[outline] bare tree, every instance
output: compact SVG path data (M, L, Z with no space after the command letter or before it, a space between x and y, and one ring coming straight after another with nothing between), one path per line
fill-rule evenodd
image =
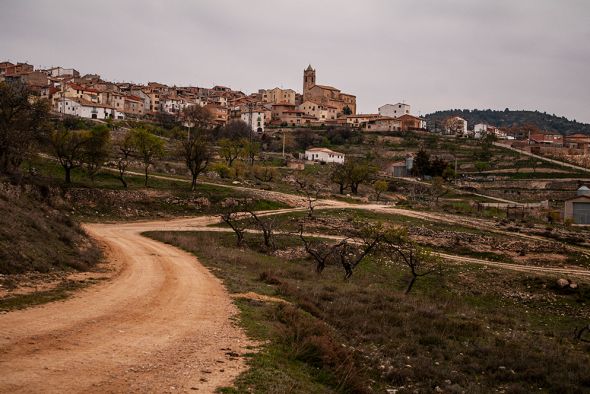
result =
M303 178L294 179L298 187L298 191L304 195L307 201L308 215L309 218L312 218L314 211L316 202L319 200L321 189L320 185L308 177Z
M130 163L131 158L134 153L134 146L132 142L132 134L128 131L125 136L119 141L116 144L118 152L117 153L117 168L119 172L119 179L125 188L129 187L124 177L128 167Z
M300 226L299 236L307 253L313 258L316 265L316 272L321 273L329 263L337 260L337 250L347 243L347 239L346 239L330 244L324 241L314 242L308 239L303 235L304 229L303 225Z
M210 111L206 108L202 107L199 105L193 105L182 109L181 115L184 125L190 129L195 129L200 131L208 129L210 127L213 117Z
M278 171L274 167L263 165L265 166L261 166L257 165L252 168L252 174L254 178L262 182L272 182L273 179L277 177Z
M417 279L431 274L437 272L441 272L441 261L440 257L429 250L420 246L407 238L407 233L405 229L393 229L386 233L383 251L388 259L392 262L397 263L401 263L409 268L411 276L406 288L405 294L410 293Z
M226 205L224 210L220 216L223 222L227 224L232 229L236 235L236 243L238 247L242 247L246 230L252 225L252 223L244 214L244 210L245 202L236 200L231 200Z
M191 182L191 189L193 192L196 188L196 184L197 178L201 173L207 169L211 156L210 141L204 136L195 136L189 134L189 138L182 143L183 152L185 163L191 174L192 181Z
M376 232L366 232L362 237L360 241L354 242L347 241L337 250L339 262L345 271L345 280L351 277L355 268L371 253L377 248L384 238L384 234L378 231Z
M263 217L259 215L252 209L247 209L247 211L251 216L255 224L259 227L262 232L263 236L264 244L267 249L272 251L276 249L276 245L275 241L274 232L277 220L275 216L265 216Z

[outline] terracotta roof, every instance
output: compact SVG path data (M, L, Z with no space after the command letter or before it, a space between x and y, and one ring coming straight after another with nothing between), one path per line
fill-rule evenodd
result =
M321 88L323 89L336 91L340 92L340 90L336 88L331 86L323 85L316 84L311 87L312 88L316 86Z
M98 93L98 90L91 88L86 87L78 84L72 83L70 83L69 86L74 89L86 92L89 92Z
M84 99L76 98L68 98L65 100L70 100L78 103L83 106L90 107L98 107L103 108L114 109L113 107L103 104L99 103L95 103Z
M133 95L129 95L125 97L127 98L126 99L134 101L140 101L141 103L142 99L141 98Z
M420 118L410 114L404 114L396 118L398 119L407 118L411 118L419 120L424 120ZM460 119L462 119L461 117Z
M346 118L377 118L381 116L378 114L356 114L354 115L347 115Z

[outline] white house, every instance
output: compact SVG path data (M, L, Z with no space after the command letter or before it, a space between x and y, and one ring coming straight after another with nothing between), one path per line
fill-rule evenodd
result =
M265 110L261 109L254 109L252 112L252 123L251 127L253 132L264 133L266 123L271 121L267 119ZM242 111L239 118L247 124L249 124L250 120L250 111Z
M386 104L378 108L378 111L381 116L394 117L398 117L403 115L410 114L411 108L410 104L400 103L394 104Z
M58 112L65 114L91 119L124 119L125 117L124 113L104 104L95 103L80 99L67 98L58 100Z
M338 163L340 164L344 163L345 157L343 153L333 151L329 149L325 148L310 148L305 151L304 159L310 161L322 162L327 163Z

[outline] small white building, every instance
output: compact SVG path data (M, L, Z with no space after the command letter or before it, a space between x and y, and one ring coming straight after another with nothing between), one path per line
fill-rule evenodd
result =
M60 99L57 103L58 112L65 114L91 119L124 119L125 117L124 113L113 108L107 105L96 103L85 101L87 100L79 99L66 98L64 99Z
M44 71L51 77L79 77L80 75L78 71L72 68L67 69L62 67L54 67Z
M410 114L411 108L410 104L400 103L394 104L386 104L378 108L378 111L381 116L392 117L398 117L403 115Z
M320 162L327 163L336 163L343 164L346 156L342 153L333 151L329 149L325 148L310 148L305 151L304 159L310 161Z
M262 133L264 132L266 123L271 121L267 119L266 114L267 112L263 109L254 109L252 112L252 123L251 127L253 132ZM242 111L240 115L240 119L248 125L250 121L250 111Z

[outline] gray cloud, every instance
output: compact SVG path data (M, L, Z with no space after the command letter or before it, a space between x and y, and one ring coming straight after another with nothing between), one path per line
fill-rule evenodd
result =
M107 79L143 82L154 80L172 84L206 86L224 84L245 92L276 86L290 87L300 91L302 70L310 63L317 69L319 83L330 84L357 95L360 112L373 112L383 103L404 100L412 104L415 111L425 113L438 109L457 108L536 109L590 122L590 75L590 2L583 0L407 0L319 1L305 0L291 1L275 0L147 1L1 0L0 25L0 58L30 62L39 66L61 65L76 68L85 73L98 73Z

